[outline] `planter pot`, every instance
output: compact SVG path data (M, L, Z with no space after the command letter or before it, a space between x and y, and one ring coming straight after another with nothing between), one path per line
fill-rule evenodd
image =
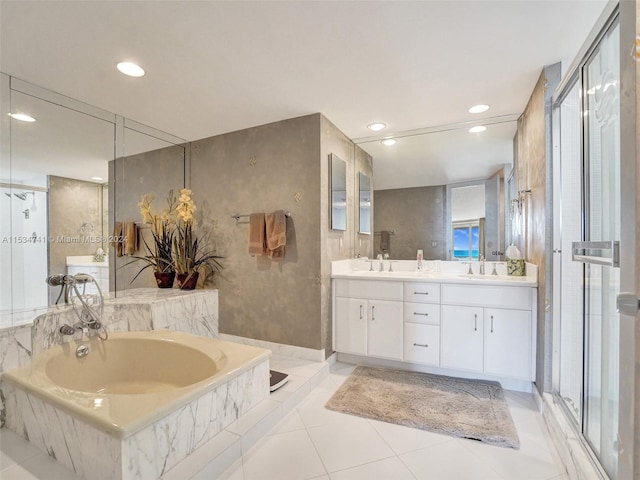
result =
M161 288L172 288L174 281L175 276L175 272L154 272L155 279L158 287Z
M193 272L189 278L189 274L177 274L178 285L180 289L185 290L192 290L196 288L197 283L199 275L199 272Z

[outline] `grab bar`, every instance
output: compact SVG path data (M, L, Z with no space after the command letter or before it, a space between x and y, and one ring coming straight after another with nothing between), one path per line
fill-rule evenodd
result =
M578 262L615 267L620 267L619 241L597 241L593 242L572 242L572 260Z

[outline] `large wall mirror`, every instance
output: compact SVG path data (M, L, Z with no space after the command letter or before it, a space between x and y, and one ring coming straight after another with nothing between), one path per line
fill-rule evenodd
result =
M58 301L59 287L50 287L45 282L47 275L71 273L81 270L94 276L103 290L112 292L149 284L146 280L131 284L127 269L116 269L119 260L110 253L115 251L109 240L117 217L133 223L141 220L137 205L143 193L154 193L162 200L170 188L178 189L185 185L185 151L182 140L128 120L114 114L0 73L0 127L2 139L0 154L0 259L4 272L0 277L0 328L30 322L40 311Z
M334 154L329 154L329 161L331 186L330 191L330 224L332 230L346 231L347 227L347 213L346 168L346 162Z
M384 252L396 259L416 259L416 250L423 250L425 259L458 260L465 258L479 258L480 253L490 260L501 259L505 243L505 194L504 179L509 173L513 160L513 139L516 132L517 115L485 118L481 123L487 127L485 131L478 133L469 132L470 124L461 124L383 135L397 139L394 145L386 145L381 142L382 137L370 137L353 140L373 158L375 184L373 217L374 229L374 256ZM457 247L467 239L465 254ZM477 211L469 211L472 205ZM385 245L380 246L382 237Z

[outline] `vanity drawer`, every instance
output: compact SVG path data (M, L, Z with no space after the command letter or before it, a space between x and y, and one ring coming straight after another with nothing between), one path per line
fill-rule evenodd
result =
M442 286L442 303L452 305L465 305L491 307L508 308L527 310L531 310L532 306L532 289L528 287L494 286L478 285L468 286L470 285L446 284Z
M395 282L372 280L373 281L363 280L353 280L335 279L336 296L358 298L381 300L390 300L403 301L403 282Z
M440 304L434 304L420 303L404 302L404 321L409 322L425 324L431 324L440 325Z
M413 323L404 323L404 360L417 363L439 366L439 361L440 327L435 325L429 325Z
M427 303L440 303L440 284L436 283L428 283L406 282L404 284L404 302Z

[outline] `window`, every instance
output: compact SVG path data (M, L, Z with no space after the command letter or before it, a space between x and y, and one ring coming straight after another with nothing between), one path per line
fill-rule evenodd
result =
M453 223L453 246L454 244L453 256L455 260L464 260L479 259L479 223L466 223Z

